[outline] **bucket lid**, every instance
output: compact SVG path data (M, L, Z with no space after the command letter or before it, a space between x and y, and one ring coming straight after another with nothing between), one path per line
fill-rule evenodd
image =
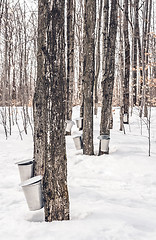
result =
M73 139L77 138L81 138L83 136L80 135L78 136L73 137Z
M100 137L99 135L97 139L101 140L104 139L109 140L110 138L110 136L108 135L100 135Z
M26 160L19 161L14 164L16 164L21 165L31 163L35 160L33 159L24 159Z
M78 117L80 118L76 118L75 120L80 120L84 118L82 117Z
M40 175L33 177L21 183L20 186L23 187L34 184L40 181L43 177Z

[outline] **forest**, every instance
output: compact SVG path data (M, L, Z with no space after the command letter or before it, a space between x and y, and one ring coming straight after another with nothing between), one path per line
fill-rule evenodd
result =
M155 117L156 97L156 22L155 18L156 4L155 0L61 0L40 0L36 1L14 0L0 0L0 135L6 145L14 135L15 126L21 143L26 137L31 136L31 154L31 161L17 164L24 166L33 165L33 172L29 180L36 179L37 183L40 182L44 209L44 222L70 220L70 187L67 183L68 173L68 156L79 157L70 146L74 145L84 160L87 159L89 166L89 159L95 158L95 162L104 159L109 159L114 154L111 149L111 142L116 131L128 140L128 135L133 127L133 117L138 122L140 135L144 135L145 129L147 140L146 145L147 149L146 156L156 155L151 145L155 144L155 128L152 113ZM94 238L76 238L79 239L106 239L102 237ZM136 125L133 132L138 134L138 129ZM133 239L131 238L105 238L110 239ZM23 158L28 159L30 157L25 154ZM130 150L127 150L132 158L135 154L131 156ZM27 183L21 183L22 188ZM116 135L114 141L118 142Z

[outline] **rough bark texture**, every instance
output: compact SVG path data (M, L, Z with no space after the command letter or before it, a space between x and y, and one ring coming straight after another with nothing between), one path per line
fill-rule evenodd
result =
M110 21L108 37L107 42L107 50L104 65L104 72L102 86L103 95L102 102L101 118L100 131L100 135L109 135L110 133L110 123L112 104L113 90L114 82L115 62L115 45L116 41L117 23L117 2L116 0L112 0L111 9ZM108 24L108 0L105 6L106 16L105 20L107 22L104 24ZM103 154L100 149L99 154Z
M142 59L142 71L143 75L142 92L141 105L140 116L141 118L143 111L143 107L144 109L144 117L146 117L148 116L147 107L147 103L148 85L148 60L149 40L149 36L151 21L151 16L152 0L149 1L147 0L144 3L143 14L143 18L142 33L143 31L142 38L142 53L141 51Z
M124 66L123 49L123 31L122 24L123 16L120 10L120 32L119 45L120 43L119 48L119 56L120 72L120 131L123 131L124 129L123 121L124 113L124 107L123 96L124 80L124 72L123 70Z
M139 89L139 97L138 101L139 99L138 103L139 101L139 107L141 104L141 99L143 84L143 78L142 63L142 54L141 43L140 32L139 19L137 16L136 21L137 31L136 29L137 39L138 49L139 55L138 53L139 57L138 55L139 59L139 63L140 73L140 79L139 86L140 84Z
M83 48L83 41L84 23L84 1L82 0L80 2L80 5L78 1L76 1L77 9L78 7L78 12L79 13L75 12L76 23L76 27L78 39L78 67L79 65L78 72L78 98L80 105L80 117L84 118L83 117L84 111L84 92L83 86L84 88L83 77L83 63L84 59Z
M2 101L2 106L8 106L8 97L9 99L8 92L8 1L6 0L5 5L5 31L4 29L5 33L4 35L5 37L5 54L4 52L5 57L3 58L5 58L4 71L3 84Z
M45 214L45 221L62 220L69 220L69 202L67 186L67 160L66 156L64 128L65 124L65 106L64 102L65 98L64 88L65 78L65 53L64 30L64 13L65 1L54 0L48 7L47 13L47 49L45 49L46 72L47 98L47 133L46 156L45 169L44 184Z
M94 51L95 45L94 41L95 35L95 28L96 6L96 1L94 0L85 0L84 7L85 14L84 15L84 42L83 40L84 46L84 68L83 72L84 86L84 106L83 127L83 153L87 155L92 155L94 154L93 143L93 97L94 75L95 64L94 59Z
M107 58L107 50L108 32L108 27L109 9L109 2L110 1L106 0L104 2L104 14L103 12L104 17L104 21L103 32L104 36L103 43L103 65L102 70L103 68L102 85L102 90L103 94L102 99L101 119L100 128L100 135L108 134L109 136L109 124L108 120L111 119L106 115L108 114L106 110L107 110L107 106L109 99L108 101L108 96L106 96L105 97L104 92L107 86L106 85L105 79L107 78L105 77L106 71L106 63L108 59ZM99 149L99 153L100 155L104 153L101 152L101 144L100 142Z
M95 34L97 35L96 38L97 43L96 44L95 53L96 51L95 56L95 72L94 89L94 115L97 115L98 109L98 81L100 70L100 55L101 53L100 48L101 40L100 42L101 36L101 22L102 14L103 0L100 0L99 3L99 15L97 20L95 21L97 21L96 26L97 29L96 30L97 33Z
M72 116L72 112L73 100L72 102L73 96L73 89L74 71L74 4L73 0L68 0L67 3L67 89L66 112L66 118L67 120L71 120Z
M128 0L124 0L124 29L123 34L124 32L124 41L125 47L124 45L125 51L125 67L124 84L124 114L128 115L127 116L127 122L124 123L129 123L129 86L130 68L130 48L129 39L128 22Z
M137 48L138 50L137 45L137 39L139 34L138 33L139 26L138 25L138 12L139 0L135 0L134 3L134 20L133 37L133 64L132 68L133 72L131 73L133 73L132 78L133 76L133 105L135 106L137 102Z
M148 107L149 97L148 99L149 93L149 70L148 66L149 62L149 45L150 41L149 40L151 25L151 18L152 4L152 0L148 1L147 0L148 7L147 12L148 10L147 17L147 27L146 44L145 57L145 61L146 67L145 65L146 71L146 84L145 99L144 116L147 117L148 117Z
M46 96L45 95L45 78L44 74L45 72L44 67L45 69L45 60L43 50L46 46L46 17L45 19L46 13L46 8L43 1L41 0L38 3L38 16L39 14L38 23L38 44L37 65L37 78L36 85L33 102L34 124L34 174L37 175L44 175L45 167L45 134L46 130L45 115L45 109L46 105L45 100Z
M43 7L43 15L39 15L39 17L46 28L43 28L42 34L46 36L46 44L41 47L43 58L41 61L43 64L43 73L41 79L44 86L44 91L41 105L36 105L36 108L42 107L43 102L45 111L44 114L42 124L44 124L43 133L45 140L43 139L45 163L45 166L43 182L44 205L45 215L45 221L50 222L56 220L69 220L69 201L67 185L67 163L65 143L65 96L64 85L66 81L65 72L65 49L64 26L64 17L65 1L61 1L57 0L45 2L44 0L39 0L39 7ZM42 91L39 86L37 91Z

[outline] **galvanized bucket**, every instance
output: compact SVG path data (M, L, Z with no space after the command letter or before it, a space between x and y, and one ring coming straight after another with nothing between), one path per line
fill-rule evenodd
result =
M40 175L35 177L34 177L20 184L21 188L22 187L28 206L30 211L33 211L41 209L44 205L43 203L42 190L41 182L42 176Z
M79 118L75 120L77 121L76 122L77 128L81 129L83 126L83 118Z
M71 132L71 130L74 124L75 126L75 123L71 120L66 120L66 132Z
M75 146L77 150L81 150L83 147L83 143L82 136L77 136L73 138Z
M123 117L123 123L126 123L124 124L128 123L128 115L125 113Z
M15 163L19 166L18 167L20 175L21 181L22 182L29 179L29 178L33 177L33 163L34 159L26 159L28 160L23 160Z
M106 152L106 154L109 150L109 146L110 136L108 135L101 135L97 138L101 141L101 150L102 152Z

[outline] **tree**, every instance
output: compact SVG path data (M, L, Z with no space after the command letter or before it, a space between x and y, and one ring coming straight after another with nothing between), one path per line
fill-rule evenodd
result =
M104 28L104 34L106 34L106 39L104 39L104 49L103 51L105 55L104 56L104 60L103 65L104 63L103 71L102 88L103 94L102 103L101 116L100 131L100 135L110 135L110 122L112 106L113 89L114 85L115 62L115 46L116 42L117 24L117 9L118 11L117 4L117 0L112 0L111 5L110 21L109 26L109 31L108 28L108 22L109 6L109 2L106 0L105 2L104 9L105 13L104 14L104 21L105 19ZM103 154L103 152L99 151L99 154Z
M120 18L119 25L119 65L120 81L120 131L123 131L124 129L123 119L124 117L124 104L123 97L124 81L124 65L123 48L123 26L122 28L123 24L122 25L123 21L123 15L121 9L120 11L120 15L119 13Z
M38 46L37 63L37 77L35 91L33 100L33 104L34 126L34 174L37 175L41 175L43 176L45 172L45 158L46 138L46 126L45 117L46 99L45 90L46 92L45 83L45 58L43 50L44 49L46 48L46 10L45 5L44 5L42 0L38 2L38 38L37 42Z
M96 10L96 1L94 0L85 0L84 3L84 28L83 49L84 55L83 78L84 84L83 88L84 98L84 105L83 126L83 153L87 155L92 155L94 154L93 143L93 88L94 84L95 64L95 32Z
M83 49L83 40L84 22L84 0L79 0L81 1L76 1L75 14L75 33L76 41L75 41L77 48L78 53L77 58L77 64L75 64L75 67L78 65L77 71L78 73L77 93L78 102L79 102L81 106L80 109L80 117L84 118L83 117L84 111L84 103L83 82L83 62L84 58ZM83 129L81 128L80 128L81 130Z
M137 102L137 51L138 53L137 43L139 35L139 28L138 23L139 25L138 18L138 12L139 4L139 0L135 0L134 3L134 21L133 34L132 38L133 36L133 45L132 43L133 51L133 57L132 55L133 61L132 71L133 77L132 75L133 79L133 105L135 106Z
M56 220L69 220L69 201L67 185L67 163L65 143L65 96L64 85L66 77L65 76L65 48L64 25L64 17L65 1L54 0L46 2L42 0L39 0L39 36L44 39L38 39L40 47L39 52L41 59L39 59L39 64L43 64L43 73L41 77L41 84L36 89L36 96L43 94L43 97L35 106L38 113L41 106L42 121L41 122L44 127L41 128L43 132L39 132L42 136L41 141L43 144L43 157L42 161L44 162L45 166L43 182L43 189L45 205L44 204L45 214L45 221L50 222ZM45 112L42 111L44 107Z
M73 95L74 69L74 0L68 0L67 3L67 82L66 86L67 84L66 105L66 118L67 120L71 120L72 117Z
M127 119L123 122L128 123L129 123L129 87L130 69L130 48L129 39L128 22L128 0L124 0L124 23L123 27L124 43L124 47L125 51L124 52L124 58L125 62L124 67L125 65L124 76L124 115L127 116Z
M107 131L108 126L106 125L108 124L107 119L108 121L107 117L110 117L106 115L108 114L106 111L108 102L108 98L105 94L104 92L107 88L105 79L106 80L105 76L106 72L107 52L107 48L108 34L108 29L109 11L109 2L110 1L106 0L104 2L104 9L103 16L104 20L103 29L103 51L102 68L102 83L101 81L102 89L102 101L101 116L100 131L100 135L109 134L109 128ZM99 155L101 155L102 154L101 149L101 142L100 140L99 151Z
M95 72L94 89L94 115L97 115L98 107L98 80L101 68L101 56L100 58L101 53L101 49L100 47L101 43L100 39L101 41L102 26L101 28L102 22L101 23L102 13L103 1L101 0L98 1L98 6L96 6L100 9L98 9L99 13L98 14L98 18L96 15L96 37L95 54Z
M149 40L151 24L151 18L152 4L152 0L148 1L147 0L144 2L143 15L143 27L142 32L143 30L142 43L142 60L143 78L143 84L142 97L141 108L140 117L142 114L143 106L144 108L144 116L147 117L148 117L147 106L148 97L147 99L148 91L148 81L149 73L148 75L149 53Z

